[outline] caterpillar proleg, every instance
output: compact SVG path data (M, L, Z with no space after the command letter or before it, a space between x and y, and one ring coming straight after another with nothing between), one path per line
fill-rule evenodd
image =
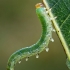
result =
M25 57L26 57L26 61L28 61L28 58L31 56L36 55L36 58L39 58L39 53L43 51L44 49L48 52L49 49L48 46L50 39L53 43L54 40L52 38L52 23L49 16L46 12L46 10L42 3L38 3L37 5L36 3L36 14L37 14L39 19L40 19L42 26L42 34L40 38L37 42L37 43L28 47L24 48L21 49L13 53L10 57L8 61L7 70L14 70L14 67L17 62L21 63L21 59Z

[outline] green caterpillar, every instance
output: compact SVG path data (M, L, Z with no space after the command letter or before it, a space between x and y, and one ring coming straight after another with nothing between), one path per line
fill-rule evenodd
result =
M20 63L22 58L26 57L26 61L28 61L28 58L31 56L36 55L36 59L37 58L39 57L39 53L46 49L47 53L49 49L48 46L50 39L53 43L54 41L52 37L52 31L54 31L52 27L52 25L49 15L47 14L48 10L47 12L46 10L42 3L38 3L37 5L36 3L36 14L37 14L39 19L40 19L42 26L42 34L40 38L37 42L37 43L25 48L23 48L13 53L10 57L8 61L7 70L14 70L14 67L17 62L19 62Z

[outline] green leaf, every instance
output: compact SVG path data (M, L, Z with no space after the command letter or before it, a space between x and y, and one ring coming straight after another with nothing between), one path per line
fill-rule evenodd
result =
M68 60L67 58L67 63L66 63L70 70L70 0L43 0L45 7L46 5L47 10L51 8L53 9L49 12L50 17L52 18L57 17L55 21L55 19L53 20L53 24L61 41L63 46L65 50L66 55L67 53Z

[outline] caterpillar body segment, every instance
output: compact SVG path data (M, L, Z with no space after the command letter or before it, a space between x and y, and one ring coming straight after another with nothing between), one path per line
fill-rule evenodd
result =
M36 13L38 17L39 18L42 25L42 33L40 38L37 42L37 43L28 47L23 48L13 53L10 57L8 61L7 70L14 70L14 66L15 66L17 62L21 63L21 59L25 57L26 57L26 61L28 61L28 58L31 56L36 55L36 58L39 58L39 54L44 50L46 49L47 53L49 49L47 49L48 47L49 42L52 38L52 23L49 16L46 12L46 10L43 4L41 3L39 3L35 5L36 7Z

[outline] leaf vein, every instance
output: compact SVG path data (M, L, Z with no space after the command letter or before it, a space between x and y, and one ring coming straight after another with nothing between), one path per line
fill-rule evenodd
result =
M60 29L68 18L69 18L70 14L68 14L68 15L65 19L61 26L60 25Z

